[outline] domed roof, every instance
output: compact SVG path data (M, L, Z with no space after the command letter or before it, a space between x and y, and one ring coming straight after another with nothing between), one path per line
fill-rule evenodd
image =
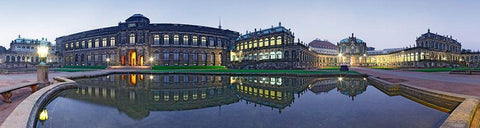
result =
M340 41L340 43L349 43L350 41L349 42L350 38L351 38L355 39L355 43L363 43L363 40L355 38L356 37L347 37L349 38L345 38Z
M141 14L134 14L134 15L130 17L125 21L128 22L150 22L148 18Z
M321 48L332 49L336 49L337 47L336 45L331 43L331 42L324 40L319 40L318 39L311 41L309 44L309 46L316 48Z

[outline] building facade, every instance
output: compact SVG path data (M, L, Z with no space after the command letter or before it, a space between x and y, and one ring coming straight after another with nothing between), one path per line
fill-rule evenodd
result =
M37 49L40 45L48 46L49 49L49 53L46 60L49 64L56 65L60 58L56 56L56 49L54 44L53 44L45 38L40 39L36 39L24 38L19 35L16 39L11 41L10 46L8 50L4 48L5 47L0 48L0 68L32 68L39 63L40 63L40 60L38 56Z
M295 38L293 32L283 26L279 23L278 27L270 27L272 28L257 31L256 29L252 32L248 32L244 35L239 36L234 44L234 48L230 53L231 57L231 63L230 67L240 69L298 69L315 68L317 60L316 54L308 49L308 47L298 42L295 42Z
M237 69L312 69L346 64L350 66L372 66L421 68L438 67L454 67L458 66L479 67L480 52L467 52L461 48L461 44L450 36L442 36L428 31L416 39L416 46L407 48L398 48L379 50L375 51L372 47L367 47L367 43L353 35L339 41L336 45L318 40L312 41L309 46L304 45L300 40L296 41L293 32L281 25L265 29L255 30L241 35L237 32L218 28L181 24L161 24L151 23L148 18L140 14L136 14L115 26L81 32L57 38L55 48L51 48L58 51L58 57L51 60L59 60L62 65L73 65L77 66L92 65L125 66L207 66L220 65ZM25 56L13 55L8 54L9 58L3 55L5 62L22 62L35 60L34 54ZM23 46L14 45L10 51L34 51L30 45L24 47L25 43L19 43Z
M228 58L227 51L227 46L230 46L238 36L237 32L215 28L200 26L181 24L152 24L148 18L140 14L136 14L128 18L125 22L120 23L116 26L98 29L77 33L60 37L56 39L58 49L63 59L64 65L73 65L77 66L88 65L103 65L126 66L142 66L163 65L167 66L172 65L184 66L223 65Z

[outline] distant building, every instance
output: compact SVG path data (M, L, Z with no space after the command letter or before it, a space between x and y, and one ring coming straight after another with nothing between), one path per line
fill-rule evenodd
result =
M367 47L367 51L375 51L375 48L373 47Z
M335 55L339 54L337 52L337 46L334 44L326 40L321 40L317 39L312 41L309 43L309 49L317 53L324 54Z
M26 67L35 65L39 63L39 58L37 52L37 48L42 45L48 46L49 48L49 53L47 57L47 63L57 63L59 59L56 55L56 49L54 44L53 44L45 38L40 39L36 39L22 38L19 34L18 38L17 38L10 43L10 47L7 51L4 47L0 47L0 63L2 63L1 67L5 68L14 67Z
M348 64L352 66L368 66L366 65L367 47L366 42L360 39L355 37L353 33L352 32L352 36L341 40L338 44L337 42L339 57L341 58L339 63L343 63Z

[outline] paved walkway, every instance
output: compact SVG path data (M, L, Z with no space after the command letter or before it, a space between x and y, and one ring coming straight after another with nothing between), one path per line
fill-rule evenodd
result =
M350 69L358 72L372 75L388 81L401 81L398 83L407 83L413 85L442 91L475 96L480 96L480 75L468 75L450 74L443 72L428 73L426 72L416 72L396 70L388 70L374 69L366 68L354 67Z

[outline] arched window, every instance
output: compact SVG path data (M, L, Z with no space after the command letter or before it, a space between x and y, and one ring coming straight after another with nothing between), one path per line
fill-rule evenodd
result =
M164 35L164 41L163 39L164 45L168 45L169 43L169 35Z
M95 47L99 47L99 39L95 39Z
M284 58L286 58L286 60L289 56L289 52L287 51L285 51Z
M268 52L265 52L264 57L264 59L269 59L269 57L270 57Z
M244 43L243 49L248 49L248 42L244 42L243 45Z
M193 60L195 62L199 61L198 60L198 55L196 51L193 51L192 61Z
M263 60L263 53L259 53L259 60Z
M248 47L249 49L253 48L252 45L252 41L249 41L248 43Z
M201 37L201 46L206 46L206 37Z
M91 48L92 46L92 40L88 40L88 48Z
M259 42L259 47L263 47L264 46L263 41L263 39L260 39Z
M70 43L70 49L74 49L74 47L73 43L74 42ZM25 48L24 46L23 48Z
M276 45L275 44L275 38L273 37L271 37L270 42L270 46Z
M5 61L8 62L10 61L10 56L6 56L6 57Z
M188 45L188 41L189 39L187 35L184 35L183 38L183 45Z
M154 35L154 44L159 44L160 40L160 36L158 35Z
M102 40L102 47L106 47L107 45L107 40L108 39L104 38Z
M67 42L65 45L65 49L68 50L69 48L69 44Z
M130 44L135 44L136 43L135 34L130 34L129 41Z
M253 48L256 48L258 45L257 40L254 40L253 43Z
M198 44L198 40L197 36L193 36L192 39L193 37L192 41L193 39L192 44L192 45L197 46Z
M276 45L281 45L282 43L282 37L280 36L278 36L276 41Z
M85 41L82 41L81 46L81 48L86 48Z
M283 55L282 57L282 52L281 51L277 51L276 56L277 54L276 58L278 59L282 59Z
M79 49L80 47L80 46L79 42L76 42L76 49Z
M179 36L178 35L174 35L174 44L177 45L179 44Z
M204 62L206 62L207 53L203 52L205 53L202 53L201 61L202 60Z
M264 46L269 46L269 39L267 38L265 38Z
M110 46L115 46L116 44L115 45L116 41L115 43L115 37L111 37L110 40Z
M276 59L276 57L275 52L271 51L273 52L270 52L270 59Z

